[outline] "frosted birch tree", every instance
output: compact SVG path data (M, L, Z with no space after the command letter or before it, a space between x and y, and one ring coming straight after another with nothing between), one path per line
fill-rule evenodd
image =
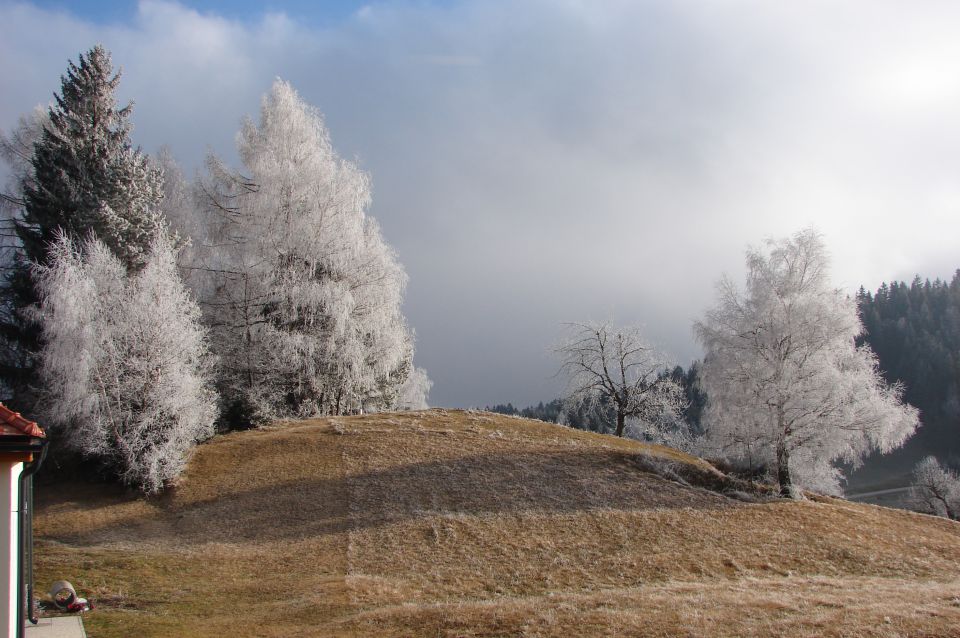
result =
M659 428L679 420L685 405L684 393L681 386L662 373L669 368L670 362L645 339L637 327L618 328L608 323L574 323L569 325L570 334L567 339L556 351L562 362L560 373L568 378L567 401L589 406L605 402L612 407L616 416L615 436L623 436L627 418L636 419L645 427Z
M901 402L902 387L883 382L875 356L867 346L856 347L855 338L863 332L855 301L830 285L828 273L829 260L820 234L807 229L787 239L767 241L766 250L747 250L747 286L742 292L727 277L719 281L717 303L694 328L706 352L700 379L709 399L705 418L707 440L727 456L774 468L783 495L794 495L794 480L804 487L837 492L843 475L834 465L839 459L857 466L872 449L887 452L901 445L918 428L918 410Z
M263 100L259 122L245 121L237 141L245 172L232 171L215 158L209 159L207 176L202 185L205 202L204 222L199 234L203 245L194 268L201 274L197 283L221 362L221 385L230 402L259 418L352 412L366 405L380 408L392 405L412 366L413 340L400 309L407 276L373 220L365 213L371 197L368 175L335 153L320 112L303 102L290 85L278 79Z
M163 238L155 239L140 271L130 272L103 242L91 237L79 247L63 235L50 246L51 259L48 264L34 266L41 300L39 315L44 345L40 353L39 374L43 387L40 416L66 443L86 456L96 458L118 474L123 481L155 493L181 473L192 445L212 435L217 401L211 386L209 357L199 311L179 279L170 242Z

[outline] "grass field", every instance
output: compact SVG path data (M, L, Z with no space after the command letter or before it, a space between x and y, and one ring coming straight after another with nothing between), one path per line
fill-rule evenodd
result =
M98 606L84 618L90 637L209 636L771 636L960 636L960 524L917 514L824 498L796 502L721 493L726 479L704 462L667 449L489 413L435 410L425 412L322 419L221 436L198 448L180 484L160 498L148 499L111 487L79 485L38 494L36 559L38 590L64 577Z

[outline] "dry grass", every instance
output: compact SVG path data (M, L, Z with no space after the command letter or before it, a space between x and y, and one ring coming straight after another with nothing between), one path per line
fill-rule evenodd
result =
M316 420L221 437L199 448L178 488L161 498L147 500L120 491L81 486L39 498L36 528L39 586L65 576L100 606L85 619L90 636L311 636L315 635L540 636L580 635L695 636L933 636L960 634L960 523L830 499L796 503L773 500L752 504L647 471L668 464L670 477L722 489L725 479L708 464L672 450L488 413L434 411Z

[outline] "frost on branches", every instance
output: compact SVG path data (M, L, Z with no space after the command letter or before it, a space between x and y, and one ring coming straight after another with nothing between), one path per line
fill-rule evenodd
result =
M26 262L23 258L21 243L17 233L17 222L23 211L24 191L33 185L32 158L35 144L48 121L46 110L38 107L28 115L21 116L16 127L7 134L0 134L0 156L8 171L8 180L0 194L0 270L3 293L0 297L0 395L7 403L27 412L31 406L29 399L31 379L28 371L33 363L35 339L25 339L24 328L30 324L23 320L22 311L33 300Z
M3 196L7 206L4 231L12 224L16 241L4 243L14 258L6 261L3 302L0 312L0 379L4 385L3 392L22 409L34 409L35 357L40 347L38 332L28 316L39 295L31 275L31 263L49 264L48 247L60 231L77 240L91 233L107 244L129 269L142 267L152 242L164 233L164 222L158 206L163 196L163 176L130 141L130 106L119 107L115 95L120 75L114 73L110 53L98 45L69 65L54 103L44 113L29 115L0 146L17 183Z
M425 410L429 408L428 401L428 396L433 383L429 378L425 369L417 367L414 367L403 384L399 389L399 398L396 407L400 410Z
M413 340L400 309L407 276L374 220L364 213L370 201L369 179L357 166L337 156L319 112L303 102L290 85L278 79L263 100L259 123L245 122L237 140L245 174L229 170L213 157L209 162L209 176L202 186L206 200L203 220L194 279L221 358L221 386L229 402L248 419L335 414L393 406L412 367Z
M616 416L616 436L623 436L626 419L637 420L641 429L666 430L682 420L681 416L686 404L682 387L663 373L669 366L669 361L646 341L636 327L618 328L606 323L570 324L570 336L556 351L562 362L560 373L568 377L567 403L589 408L611 406Z
M163 234L164 224L158 207L163 195L163 175L140 150L132 146L129 135L131 106L119 107L114 93L121 75L114 74L109 51L98 45L79 58L79 64L70 63L59 93L33 149L29 179L24 180L22 215L17 219L17 231L28 260L45 262L47 246L61 230L74 238L84 238L92 230L128 268L141 266L154 239Z
M747 251L748 279L743 293L727 278L719 282L717 304L694 329L706 352L701 379L708 396L706 433L715 450L753 465L773 467L783 494L793 494L793 481L804 487L838 493L842 474L833 464L840 459L857 466L871 449L887 452L903 444L918 426L918 410L901 402L901 386L886 384L879 373L876 357L867 346L856 347L855 338L863 332L855 301L829 285L827 252L818 233L807 229L788 239L767 242L766 251Z
M3 191L0 195L0 244L4 253L0 256L0 263L5 271L14 264L10 250L19 247L19 243L16 239L15 219L21 214L24 201L24 191L33 186L33 173L32 162L34 146L41 136L44 128L49 122L47 111L39 106L29 113L20 117L16 126L7 134L0 133L0 158L6 166L9 174Z
M927 456L916 465L913 471L913 483L911 487L911 494L915 507L923 512L956 520L960 520L960 477L955 471L945 468L932 456Z
M39 403L44 421L62 434L67 443L85 455L100 459L126 482L154 493L181 473L192 445L212 435L216 416L215 397L209 383L210 366L198 307L189 297L177 275L173 253L168 240L156 238L139 272L128 274L126 268L105 244L91 237L79 247L62 235L51 247L51 263L34 267L42 305L39 313L44 343L40 356L40 376L45 390Z

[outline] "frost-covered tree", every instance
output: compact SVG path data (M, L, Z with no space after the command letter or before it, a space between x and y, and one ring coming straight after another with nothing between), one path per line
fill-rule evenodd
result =
M217 403L210 382L210 362L197 304L190 298L177 274L174 255L169 239L155 239L139 271L129 271L104 243L92 237L78 247L64 234L51 245L49 263L34 266L41 299L39 315L44 344L40 354L39 374L43 387L40 416L51 429L82 454L99 459L125 482L154 493L180 474L193 444L212 435Z
M0 295L0 388L0 395L6 402L24 410L29 409L29 393L30 373L36 344L34 332L28 330L21 312L26 302L32 299L30 282L23 267L21 244L16 231L16 221L22 213L24 201L24 190L32 184L32 160L35 143L39 140L48 119L46 110L38 107L33 112L20 118L17 125L7 134L0 134L0 156L8 170L7 182L0 194L0 279L4 294Z
M747 288L742 292L726 277L719 282L717 303L694 329L706 352L700 378L707 395L706 431L709 442L732 458L774 468L782 493L792 495L794 478L803 487L837 492L842 475L833 462L841 460L857 466L872 449L886 452L901 445L918 427L917 409L901 403L902 387L883 382L874 355L867 346L856 347L855 338L863 332L855 301L830 285L828 274L829 260L820 234L807 229L789 238L767 242L766 250L747 250Z
M399 397L396 407L401 410L424 410L429 408L427 399L433 383L429 378L425 369L417 367L414 367L403 384L399 389Z
M167 146L163 146L156 155L151 158L153 165L163 174L163 194L160 204L160 210L170 235L179 236L189 243L189 238L198 232L199 217L197 213L196 197L191 184L185 176L182 169Z
M7 134L0 133L0 158L8 169L7 183L0 195L0 265L6 273L14 264L14 251L19 245L16 233L15 221L22 212L24 201L24 190L33 186L33 177L32 162L35 144L41 138L44 128L49 122L47 111L40 106L30 113L20 117L16 126Z
M10 138L4 151L14 147L13 173L20 179L11 196L4 199L15 207L12 217L16 237L17 255L6 277L4 295L8 308L0 328L18 356L5 358L0 372L10 387L27 387L32 381L33 356L39 347L36 330L24 313L38 299L30 268L33 263L48 264L48 248L61 230L77 240L92 232L130 268L142 268L151 243L164 232L163 218L159 210L163 185L162 173L130 142L130 105L120 108L114 95L121 75L114 73L110 54L99 44L69 66L66 75L61 78L61 89L44 117L30 116Z
M354 164L337 157L319 111L305 104L290 85L278 79L263 100L259 122L245 121L237 140L245 173L231 171L213 157L208 163L208 175L201 187L205 197L204 221L194 241L201 244L193 270L221 362L221 386L232 408L262 418L352 412L366 405L382 409L396 403L398 390L412 368L413 340L400 309L407 276L373 220L365 214L371 197L368 177Z
M23 211L17 222L17 231L27 259L43 263L58 228L75 238L85 237L91 231L113 251L128 268L142 266L152 242L163 232L163 219L158 210L163 194L163 175L139 149L133 147L130 138L132 105L119 107L115 94L121 74L114 74L110 53L98 44L85 55L80 55L78 65L70 61L67 73L61 80L61 89L48 113L48 121L35 145L31 159L32 173L23 190Z
M911 489L911 495L917 508L926 513L947 517L954 520L960 520L960 476L954 471L943 467L934 456L927 456L915 465L913 472L913 483Z
M685 405L683 388L662 372L669 369L671 363L644 339L639 329L635 327L618 328L607 323L574 323L566 340L556 351L562 362L560 373L568 378L567 399L569 403L591 406L605 405L612 408L616 418L615 435L623 436L626 419L637 419L642 428L659 428L679 420Z

